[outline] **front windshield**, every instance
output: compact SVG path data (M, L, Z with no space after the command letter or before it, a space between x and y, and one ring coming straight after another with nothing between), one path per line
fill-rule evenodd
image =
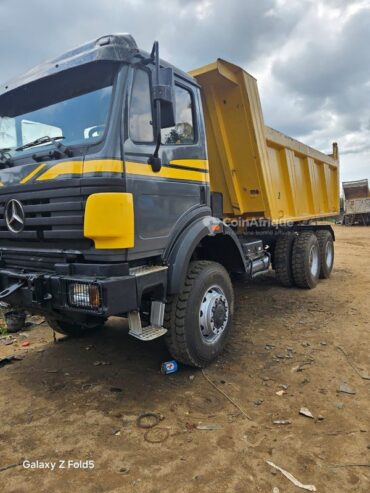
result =
M30 87L24 86L17 90L17 94L12 98L0 97L0 149L6 149L13 159L26 153L33 153L41 147L45 147L51 143L42 144L28 149L16 151L17 148L42 137L63 137L63 144L68 146L90 144L100 140L105 130L107 123L112 93L113 78L115 71L94 67L94 73L89 69L85 73L81 70L65 74L61 73L46 86L44 80Z

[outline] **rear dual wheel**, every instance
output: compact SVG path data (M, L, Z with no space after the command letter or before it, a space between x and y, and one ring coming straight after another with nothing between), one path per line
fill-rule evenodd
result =
M318 240L315 234L308 231L299 234L294 242L292 254L292 272L295 285L301 288L311 289L315 287L319 281L320 269L320 253Z
M292 259L293 247L295 240L297 236L293 233L287 233L278 237L275 245L274 254L274 265L276 276L280 284L285 287L290 287L294 286L294 282L292 268Z
M302 288L311 289L316 286L320 278L327 279L330 275L333 267L334 257L334 249L333 238L330 232L326 230L319 230L316 234L311 231L304 231L298 235L294 233L288 233L279 237L276 242L274 256L275 269L277 278L282 285L287 287L296 286Z
M318 239L320 255L320 279L326 279L330 277L333 268L334 260L334 245L333 238L330 232L326 230L321 230L316 233Z

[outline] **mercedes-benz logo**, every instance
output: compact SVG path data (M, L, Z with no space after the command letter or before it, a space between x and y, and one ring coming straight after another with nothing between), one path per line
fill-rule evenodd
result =
M24 228L25 213L22 205L19 201L15 199L8 200L5 210L5 218L6 224L9 230L14 233L20 233Z

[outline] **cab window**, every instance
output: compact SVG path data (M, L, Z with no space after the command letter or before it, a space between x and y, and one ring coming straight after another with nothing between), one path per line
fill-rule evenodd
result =
M134 74L129 115L129 133L132 140L139 143L152 143L154 139L152 121L152 111L149 76L147 72L138 68Z
M193 112L193 102L191 94L188 90L177 85L175 89L176 111L176 123L174 127L167 128L161 130L162 140L162 144L190 144L194 143L195 139Z

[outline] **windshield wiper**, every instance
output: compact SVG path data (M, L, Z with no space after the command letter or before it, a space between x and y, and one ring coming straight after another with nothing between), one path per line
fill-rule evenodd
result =
M58 140L66 138L63 136L51 137L47 136L43 136L43 137L38 138L23 145L16 148L15 150L17 151L21 151L35 146L44 144L51 143L55 144L57 146L62 144L55 142Z
M40 145L49 143L54 145L55 149L54 151L51 151L46 154L44 153L40 154L36 153L31 157L37 161L46 157L57 159L65 156L69 157L73 156L73 152L69 147L64 145L60 142L56 142L58 140L66 138L63 136L52 137L48 136L44 136L39 138L25 144L15 149L17 151L21 151L33 147Z

